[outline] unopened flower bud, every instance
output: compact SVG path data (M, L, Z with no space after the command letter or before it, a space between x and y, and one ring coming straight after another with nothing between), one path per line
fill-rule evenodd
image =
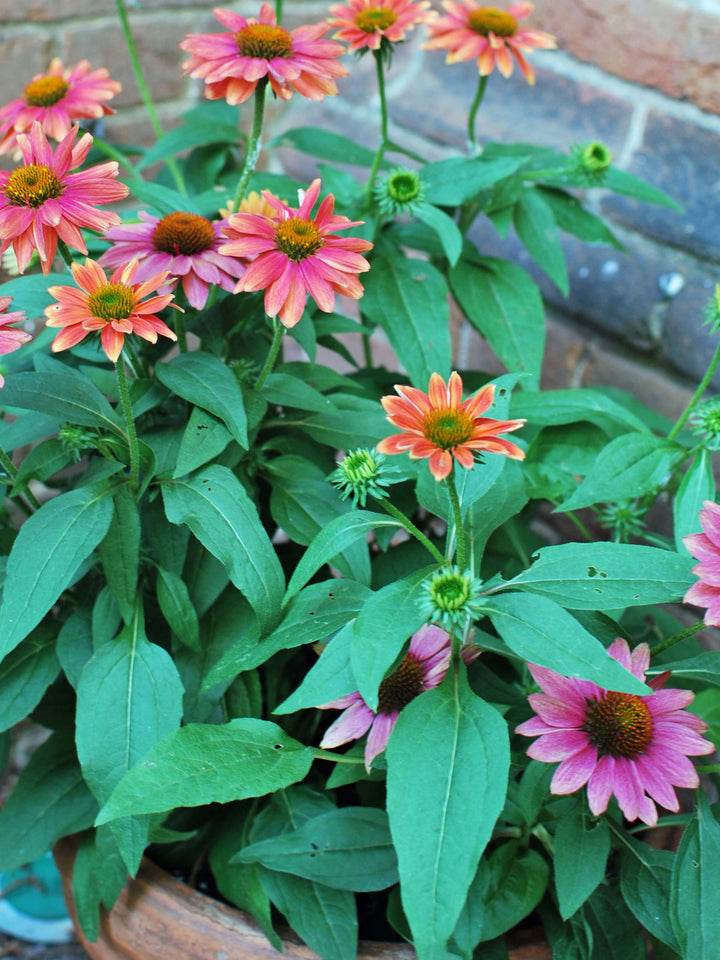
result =
M720 398L715 398L698 406L690 418L690 423L695 433L704 436L706 449L713 451L720 450Z
M590 186L596 186L602 183L612 162L612 154L608 147L600 141L593 141L586 144L574 146L572 150L576 163L576 171L584 182Z
M645 525L643 521L645 510L633 502L623 501L613 504L609 504L600 512L599 519L600 524L614 533L613 538L615 542L626 543L634 536L638 536L643 532Z
M337 468L328 478L337 488L342 500L352 497L355 504L364 507L368 496L382 498L386 495L384 489L391 481L384 474L385 455L363 448L351 452L338 464Z
M404 168L396 168L386 175L377 180L373 191L376 202L381 212L392 216L402 213L412 214L414 206L424 200L424 186L418 173Z
M483 605L480 593L482 586L481 582L468 573L461 573L457 567L439 569L422 584L423 593L419 602L421 611L429 620L449 630L454 626L465 623L469 617L473 618L479 614Z

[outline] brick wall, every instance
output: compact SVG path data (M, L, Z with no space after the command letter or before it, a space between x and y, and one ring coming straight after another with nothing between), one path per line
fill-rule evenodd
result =
M549 387L607 382L630 389L667 414L678 412L715 346L700 320L701 311L720 279L720 8L719 0L537 0L531 24L556 34L561 50L533 54L538 82L531 89L516 72L509 81L493 74L477 124L481 139L526 140L566 150L571 143L600 138L609 145L618 164L670 193L685 209L682 213L596 192L591 203L609 221L628 249L628 254L563 238L572 282L567 299L534 267L512 235L502 243L490 227L477 231L476 240L485 251L513 257L537 277L550 311L550 338L545 382ZM113 142L148 142L151 134L127 60L113 0L0 0L0 103L17 97L34 72L43 70L53 54L70 63L85 57L123 83L118 114L105 122L106 137ZM419 35L399 49L388 78L392 138L433 160L463 147L466 116L478 79L473 64L446 65L442 53L421 51ZM189 0L144 0L141 5L128 5L140 55L164 124L169 127L200 90L181 75L178 42L185 33L219 29L209 5ZM340 96L317 104L297 97L273 115L277 129L301 124L326 125L376 146L378 121L373 62L349 58L350 76L340 83ZM286 0L286 25L322 20L328 6L316 0ZM461 334L462 364L489 366L480 340L467 330ZM307 179L316 172L309 158L285 150L278 159L290 172ZM249 15L257 12L256 3L227 1L224 5Z

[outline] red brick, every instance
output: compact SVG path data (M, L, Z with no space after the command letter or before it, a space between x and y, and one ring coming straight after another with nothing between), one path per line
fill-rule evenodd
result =
M0 45L0 55L2 59L2 69L0 73L0 104L4 104L21 96L25 87L36 73L45 70L52 56L53 48L53 37L51 32L43 27L37 29L5 34Z

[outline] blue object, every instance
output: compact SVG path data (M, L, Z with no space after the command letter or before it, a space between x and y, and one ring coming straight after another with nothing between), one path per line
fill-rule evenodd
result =
M0 931L17 938L32 942L55 943L67 942L71 939L73 927L67 913L63 896L61 879L49 852L45 857L11 871L0 873Z

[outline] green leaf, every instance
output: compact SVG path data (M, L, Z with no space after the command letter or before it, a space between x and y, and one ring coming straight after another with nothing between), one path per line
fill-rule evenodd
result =
M546 202L541 193L529 186L521 194L514 208L513 220L517 234L530 254L536 262L553 281L566 297L569 291L569 284L564 253L558 238L555 220L550 205Z
M306 775L312 763L312 750L287 735L274 723L251 718L241 718L222 725L204 724L188 724L163 739L124 777L101 812L96 823L101 824L130 814L159 813L183 806L197 806L212 803L224 803L272 793L300 780Z
M551 209L552 215L557 225L560 229L577 237L589 244L597 244L610 245L620 251L626 252L626 248L615 235L604 221L587 210L577 198L563 190L546 187L538 187L537 192Z
M489 536L504 523L519 513L529 499L525 486L523 468L518 462L497 458L505 461L498 479L481 499L472 505L467 520L468 535L472 543L475 565L478 570Z
M69 616L62 626L56 640L56 652L63 670L70 684L76 689L83 667L93 654L93 645L90 610L86 607L81 607Z
M143 205L150 205L160 216L164 216L179 211L201 214L201 212L194 200L188 196L168 187L146 181L136 177L123 181L128 184L134 197L141 201Z
M230 470L217 464L186 480L177 480L163 485L163 498L168 519L171 523L185 523L207 549L223 563L232 582L247 598L254 610L263 630L269 630L276 624L285 587L283 572L272 544L260 521L255 506L240 482Z
M345 807L332 810L306 821L294 831L259 841L243 848L230 862L259 863L268 868L300 876L340 890L364 891L381 890L397 882L397 860L391 839L385 811L370 807Z
M122 438L125 434L119 425L117 415L103 395L88 379L74 371L69 370L62 372L27 372L15 374L5 385L2 396L3 406L29 410L51 415L59 421L105 429Z
M675 464L684 457L684 452L675 444L664 439L645 433L627 433L615 438L600 453L592 470L569 498L556 508L556 512L566 512L595 504L631 499L654 491L664 483Z
M352 644L354 620L344 626L329 642L296 690L273 710L273 714L287 714L305 708L328 703L357 690L357 683L352 672L350 657Z
M232 435L220 420L198 407L193 407L188 423L183 434L172 478L182 477L205 465L221 453L233 439Z
M8 561L3 601L0 611L0 659L12 650L41 620L56 602L62 593L73 581L81 565L99 544L107 532L113 513L112 500L107 491L88 485L62 494L47 502L23 524L14 542Z
M55 638L50 630L41 627L30 635L5 658L0 666L0 731L5 731L26 718L40 701L46 690L59 674L59 664L55 649Z
M281 372L276 372L269 375L266 379L262 389L262 394L270 403L282 406L317 412L335 411L332 401L326 397L322 393L300 378ZM354 323L355 328L357 333L358 324Z
M642 932L634 917L624 902L615 883L604 883L597 888L582 908L583 918L590 928L592 947L591 956L611 960L646 960L647 949Z
M193 146L222 143L237 143L239 136L238 128L230 124L196 121L177 127L160 137L139 161L135 168L138 171L156 162L186 151ZM175 209L185 209L183 206Z
M113 495L113 516L108 530L99 547L99 554L107 583L117 604L125 623L129 623L133 615L138 582L141 531L138 507L133 493L128 484L123 484L115 488Z
M336 517L324 526L311 542L302 558L296 566L286 592L285 602L298 592L319 569L354 543L365 538L368 533L377 528L402 526L398 521L387 515L362 510L344 513Z
M717 908L717 893L720 882L720 826L713 816L706 798L701 789L696 816L685 829L677 851L671 878L670 919L682 956L696 960L716 960L720 937L720 913Z
M675 950L680 950L670 920L670 895L672 871L675 856L670 850L656 850L648 845L626 837L626 841L631 845L632 851L623 850L620 872L620 882L623 898L636 918L648 932Z
M693 561L671 551L647 546L606 542L563 544L541 548L533 557L532 565L508 583L549 598L570 609L613 610L624 607L680 600L693 582L691 571Z
M684 475L673 502L674 534L676 548L681 555L686 556L689 552L683 543L682 538L687 535L701 532L699 513L705 500L715 500L715 482L712 467L712 457L710 452L703 448L695 457Z
M606 172L602 185L616 193L628 195L644 202L665 206L683 213L683 208L666 193L643 180L612 165Z
M414 204L413 213L423 222L433 229L439 238L446 256L451 266L456 264L462 251L463 238L455 221L443 211L429 203L422 202Z
M633 431L649 433L648 428L634 413L604 393L590 388L578 388L578 389L518 392L512 395L510 415L514 418L526 418L535 426L556 426L585 421L589 421L612 435L617 432L618 427L625 427Z
M545 336L545 315L539 291L527 273L515 264L496 258L479 258L472 261L461 259L449 274L451 290L470 322L488 341L491 347L503 364L511 371L527 371L531 376L530 386L537 386L543 356Z
M509 764L508 728L498 711L471 693L462 666L456 675L451 671L442 685L419 696L401 711L388 745L387 807L392 835L398 857L403 907L411 927L419 960L445 960L445 945L455 927L481 855L505 801Z
M242 390L232 370L215 355L198 351L191 351L180 354L168 363L160 363L155 366L155 371L160 381L177 395L219 418L242 448L248 449L247 422Z
M385 674L397 657L407 639L427 621L427 616L420 612L417 601L420 595L424 571L410 579L392 582L371 595L360 610L354 625L351 658L351 667L358 689L371 710L377 710L379 686Z
M161 610L171 629L182 643L195 650L200 649L199 626L198 615L191 601L187 587L184 582L178 575L158 567L157 591L158 601Z
M59 438L51 438L43 441L29 451L18 468L13 489L13 495L26 490L30 478L43 482L68 465L72 459L72 455Z
M494 159L452 157L447 159L431 163L423 167L421 175L427 201L437 206L456 206L472 198L481 190L492 185L515 172L525 162L526 157L513 158L509 157Z
M97 803L84 781L77 760L72 737L56 731L37 749L21 772L17 783L0 811L0 871L9 871L40 858L46 854L60 837L88 828L92 823L97 810Z
M324 128L302 126L286 130L267 144L267 149L282 147L289 147L312 156L337 163L367 167L371 167L375 159L375 152L341 135ZM386 160L382 160L380 168L386 168L392 165Z
M563 816L558 822L555 836L554 875L560 913L565 921L573 915L604 879L610 850L610 830L605 821L599 820L587 827L585 814L577 807L571 814Z
M661 673L667 670L672 671L673 677L700 681L707 685L720 686L720 651L709 651L694 657L678 661L658 663L650 667L648 673L652 675Z
M0 297L12 297L15 303L20 305L30 319L42 316L45 308L55 301L48 291L48 287L58 285L58 275L54 273L45 275L41 273L29 273L16 277L0 285ZM24 353L35 344L31 343L24 347L22 353ZM11 304L11 309L15 308Z
M553 670L564 675L593 681L603 688L646 696L648 688L610 656L600 642L581 626L579 622L552 600L542 596L518 593L493 594L486 610L498 632L512 650L525 660Z
M425 390L434 371L447 379L451 366L451 347L446 283L441 274L427 261L397 256L393 257L379 255L372 258L372 268L367 275L361 309L364 316L382 327L399 360L406 370L412 383Z

